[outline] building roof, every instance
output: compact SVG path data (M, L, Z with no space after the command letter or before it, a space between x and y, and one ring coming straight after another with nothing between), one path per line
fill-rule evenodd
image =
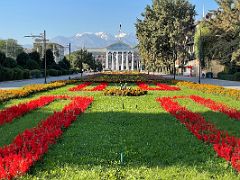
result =
M117 42L105 48L108 50L115 51L127 51L132 50L132 47L127 44L120 41Z

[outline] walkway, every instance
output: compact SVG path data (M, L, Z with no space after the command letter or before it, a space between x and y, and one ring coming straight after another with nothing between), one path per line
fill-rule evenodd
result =
M236 89L240 90L240 82L238 81L231 81L215 79L201 78L201 83L204 84L210 84L222 86L226 88L235 89ZM198 83L198 77L192 77L180 76L176 76L177 81L178 80L182 80L187 81L194 82ZM163 75L163 77L168 78L173 78L173 76L171 75Z
M44 84L44 78L41 78L37 79L30 79L24 80L12 81L0 82L0 89L11 89L20 88L20 87L32 84ZM60 76L54 77L47 77L47 81L48 83L53 81L62 80L68 80L70 76L71 80L72 78L76 78L81 76L81 74L75 74L73 75ZM83 76L89 75L93 73L83 73Z

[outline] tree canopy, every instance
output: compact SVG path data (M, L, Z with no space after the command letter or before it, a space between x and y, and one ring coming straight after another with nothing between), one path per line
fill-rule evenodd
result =
M211 35L207 38L206 36L205 40L207 43L211 43L211 40L214 39L214 44L211 46L209 46L209 51L205 52L205 56L212 56L212 58L219 60L222 64L230 66L237 64L240 64L240 1L234 0L216 0L219 5L218 9L209 13L209 17L204 20L203 28L208 28Z
M195 7L186 0L177 0L173 1L169 0L154 0L152 6L147 6L144 13L142 13L143 19L137 19L136 27L137 33L137 37L139 41L138 47L144 64L148 70L155 70L161 67L166 67L170 68L178 57L180 58L186 54L186 50L184 46L186 43L186 37L191 36L193 33L192 28L194 24L195 11Z

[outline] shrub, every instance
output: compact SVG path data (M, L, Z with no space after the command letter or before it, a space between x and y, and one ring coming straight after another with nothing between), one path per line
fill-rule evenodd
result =
M22 70L19 68L14 68L13 71L14 72L13 75L13 80L19 80L23 79L23 74L24 74L23 70Z
M30 71L28 69L24 69L23 72L23 79L29 79L30 77Z
M6 58L5 53L4 53L0 51L0 65L2 65Z
M206 74L206 78L213 78L213 73L211 72L207 72Z
M141 88L131 89L133 88L121 89L123 90L116 88L111 88L113 89L106 90L104 91L104 95L109 96L137 96L146 95L147 93L148 92L140 89Z
M2 65L5 67L11 68L15 68L17 65L16 59L15 61L13 58L8 57L3 61Z
M39 64L35 61L31 59L29 59L26 63L26 67L31 70L37 69L41 69L40 68Z
M30 77L33 78L38 78L42 77L42 72L40 70L36 69L35 70L31 70L30 73Z
M29 55L27 53L23 52L24 53L20 53L17 57L16 60L18 65L22 66L23 67L24 67L29 59Z
M48 71L47 69L47 74L50 76L58 76L61 72L55 69L49 69Z
M217 79L228 80L233 80L233 76L234 75L223 72L219 72L221 73L218 73L217 77L219 78Z
M240 81L240 72L236 72L233 76L233 80L238 81Z
M12 69L4 67L0 67L0 81L6 81L13 80L14 72Z

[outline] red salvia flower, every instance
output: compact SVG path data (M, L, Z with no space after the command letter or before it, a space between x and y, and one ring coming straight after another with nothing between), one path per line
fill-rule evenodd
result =
M69 98L73 100L69 105L65 106L61 112L56 112L45 120L40 122L37 127L27 130L17 136L10 145L0 148L0 179L10 179L15 178L27 172L31 166L43 156L43 154L47 152L49 148L49 146L55 143L57 138L58 138L62 135L63 131L62 127L68 128L72 122L76 120L78 115L85 111L88 106L92 103L93 99L92 97L79 97L71 98L67 96L57 96L53 98Z

